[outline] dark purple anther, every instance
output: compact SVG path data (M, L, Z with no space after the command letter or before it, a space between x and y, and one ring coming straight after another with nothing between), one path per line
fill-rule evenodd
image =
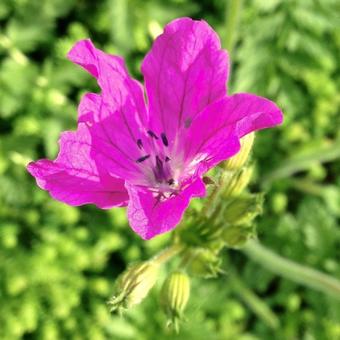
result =
M143 144L141 139L138 139L137 141L137 145L139 149L142 149L143 148Z
M136 162L139 163L143 162L144 161L150 157L150 155L146 155L144 156L143 156L137 159Z
M162 183L165 179L165 174L162 160L158 157L160 156L156 156L156 166L154 170L154 175L157 182Z
M163 143L167 148L168 144L168 140L165 134L166 133L161 133L161 138Z
M153 131L149 130L146 132L148 133L150 137L155 138L157 141L158 139L158 137Z
M158 171L163 172L163 163L159 157L157 155L156 158L156 167Z

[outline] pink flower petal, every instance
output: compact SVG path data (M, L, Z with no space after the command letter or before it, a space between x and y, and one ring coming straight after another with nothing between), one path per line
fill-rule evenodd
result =
M192 197L203 197L206 192L204 182L199 178L197 178L181 192L177 195L164 200L165 201L158 201L151 192L142 188L125 183L129 194L128 217L131 228L144 239L150 239L157 235L171 230L179 223Z
M78 110L79 122L85 123L88 127L92 137L93 149L92 155L101 166L114 176L122 177L127 180L137 180L143 177L142 170L137 164L137 160L146 155L146 150L141 149L139 142L145 136L146 109L141 85L130 77L121 58L107 54L95 48L90 40L82 40L75 44L67 56L73 61L80 65L96 78L102 90L101 95L89 93L83 97Z
M101 95L92 93L88 93L83 96L78 109L78 118L79 124L85 124L91 136L91 140L92 150L91 155L101 167L105 168L111 175L129 180L143 177L140 166L137 164L137 160L145 154L145 150L139 148L137 141L144 134L136 116L136 112L132 106L131 101L127 100L117 111L112 112L105 103Z
M27 168L31 175L35 177L38 185L43 189L49 191L52 197L58 200L74 206L93 203L100 208L109 208L115 206L123 206L127 204L128 196L124 184L124 180L113 177L98 167L91 156L91 142L89 132L85 126L81 124L77 132L64 132L60 139L60 151L56 160L52 161L44 159L28 164Z
M68 54L68 58L73 62L81 66L97 79L98 83L101 88L104 102L112 113L117 111L126 106L127 101L133 108L136 116L141 123L144 123L146 119L146 112L143 93L143 87L135 80L130 77L124 63L122 58L105 53L100 50L95 48L91 41L90 39L78 41L73 47Z
M142 66L149 102L150 118L150 128L158 134L165 133L169 139L169 144L173 144L176 135L179 128L190 125L193 118L207 105L223 97L226 93L226 86L229 64L227 53L221 49L219 38L210 26L204 21L195 21L189 18L180 18L169 23L164 29L164 33L155 40L151 50L144 59Z
M220 162L232 156L238 152L240 147L239 138L253 131L275 126L282 123L282 112L273 102L265 98L250 94L237 94L232 96L226 97L210 105L195 118L184 139L185 151L187 162L193 161L203 160L205 165L205 169L210 168Z

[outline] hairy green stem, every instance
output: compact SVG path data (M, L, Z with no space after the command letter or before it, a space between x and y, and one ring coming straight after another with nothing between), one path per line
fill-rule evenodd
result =
M316 164L334 161L340 158L340 140L337 140L329 145L325 146L323 145L313 149L307 153L297 156L291 158L284 161L275 168L265 175L262 182L263 185L268 185L274 181L279 180L283 178L287 178L293 175L298 172L307 170L311 167Z
M172 258L182 251L184 248L183 246L178 244L175 244L167 248L158 254L153 258L153 262L154 261L161 265L165 263Z
M272 329L277 329L280 324L279 320L273 312L254 292L250 290L238 276L233 272L228 278L231 284L233 289L250 309L265 323Z
M202 216L209 217L207 218L211 217L216 210L218 203L220 200L220 192L224 190L226 179L226 175L227 171L228 173L231 171L223 170L223 172L220 177L218 182L215 186L207 199L204 207L202 211Z
M236 41L237 29L240 18L241 11L242 7L242 1L244 0L229 0L227 5L226 12L227 10L226 17L226 33L227 31L226 37L224 41L224 47L228 50L229 54L231 54L233 50Z
M260 264L267 269L283 277L291 280L295 282L332 296L340 301L340 281L330 276L319 271L297 263L276 254L263 246L255 240L249 240L242 250L243 250L250 259Z

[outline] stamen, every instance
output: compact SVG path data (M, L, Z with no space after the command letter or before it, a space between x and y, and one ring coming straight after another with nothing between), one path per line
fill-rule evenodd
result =
M168 140L165 134L166 133L161 133L161 138L163 143L167 148L168 144Z
M153 131L149 130L146 132L148 133L150 137L155 138L157 141L158 139L158 137Z
M138 139L137 141L137 145L139 149L142 149L143 148L143 144L141 139Z
M156 158L156 165L158 170L163 171L163 163L159 157L157 155Z
M172 178L168 180L168 183L170 186L174 184L175 182L173 178Z
M167 155L165 158L165 162L171 161L170 160L170 159Z
M139 163L143 162L144 161L150 157L150 155L146 155L144 156L143 156L137 159L136 162Z
M164 171L163 164L162 160L158 157L160 156L156 156L156 166L154 170L154 173L155 179L158 183L162 183L164 181L165 177Z

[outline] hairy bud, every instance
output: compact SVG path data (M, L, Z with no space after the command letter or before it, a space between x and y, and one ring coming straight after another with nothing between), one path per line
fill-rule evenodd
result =
M262 213L263 199L263 195L259 194L255 194L249 195L243 197L239 197L233 200L225 209L223 218L225 222L231 225L241 225L250 224L256 216Z
M223 240L226 244L228 247L235 248L239 248L243 246L247 241L247 240L255 235L255 229L251 227L239 226L230 226L224 230L221 236Z
M242 138L241 141L241 146L240 150L237 154L226 161L225 161L224 165L225 169L230 170L235 170L239 169L244 165L248 158L250 152L253 145L255 135L254 133L250 133Z
M188 302L190 295L190 279L188 275L179 271L177 271L170 274L166 279L162 287L161 294L161 304L168 317L168 326L173 328L178 334L179 330L179 322L183 316L183 313Z
M238 196L246 187L249 183L253 172L253 169L250 167L244 167L232 174L228 180L227 180L225 185L224 196Z
M203 248L195 248L193 255L192 253L192 258L188 265L188 269L189 273L195 276L206 278L213 278L217 276L224 271L221 269L222 259L219 257L218 252ZM218 237L221 239L221 236Z
M131 265L118 279L116 283L115 292L114 296L108 301L110 307L110 311L113 312L117 311L120 312L124 309L130 308L131 306L139 304L147 295L156 282L159 271L159 265L152 261L148 261Z

